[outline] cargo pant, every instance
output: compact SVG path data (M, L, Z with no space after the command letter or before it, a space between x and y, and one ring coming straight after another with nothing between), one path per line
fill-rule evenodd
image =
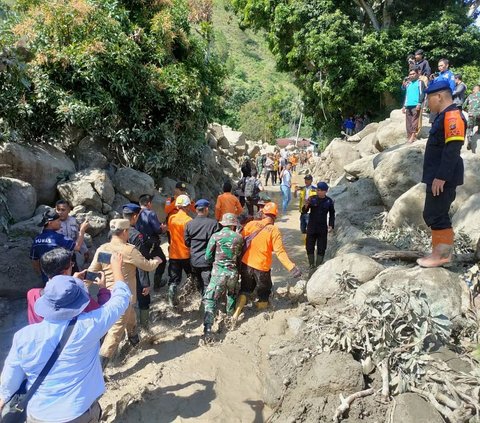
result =
M125 329L129 338L137 334L137 328L136 315L132 304L130 304L126 311L115 323L109 330L106 335L100 350L100 355L104 357L111 358L113 357L117 350L118 346L125 336Z
M204 297L205 314L204 319L204 324L211 327L214 321L217 309L218 302L226 293L227 297L227 314L231 315L234 311L236 298L239 290L238 277L238 272L224 271L223 272L212 275L210 282L205 292Z

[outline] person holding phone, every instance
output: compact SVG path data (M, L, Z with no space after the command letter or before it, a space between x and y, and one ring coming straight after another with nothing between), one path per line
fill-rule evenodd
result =
M125 282L127 283L132 293L130 304L126 311L109 330L102 345L100 352L102 363L102 367L105 368L109 361L114 355L117 350L118 346L123 338L126 330L128 339L132 345L136 345L140 342L137 329L136 315L133 306L137 300L137 285L136 272L137 268L148 272L153 271L162 263L161 257L156 257L150 260L145 259L139 251L134 245L128 243L130 224L129 220L125 219L113 219L110 223L110 228L112 235L111 241L100 246L97 250L90 266L88 270L95 272L101 271L105 272L106 286L109 290L114 285L115 281L110 260L112 253L120 253L123 258L122 270Z

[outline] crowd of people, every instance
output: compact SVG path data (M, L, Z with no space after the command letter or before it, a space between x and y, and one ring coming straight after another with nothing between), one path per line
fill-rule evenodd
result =
M361 114L351 115L344 119L343 119L342 123L341 128L347 136L351 136L361 131L370 123L370 119L367 113Z

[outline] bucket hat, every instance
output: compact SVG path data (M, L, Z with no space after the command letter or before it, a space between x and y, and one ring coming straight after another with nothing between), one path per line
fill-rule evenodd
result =
M226 213L222 216L222 219L219 223L223 226L238 226L239 224L238 219L236 215L232 213Z

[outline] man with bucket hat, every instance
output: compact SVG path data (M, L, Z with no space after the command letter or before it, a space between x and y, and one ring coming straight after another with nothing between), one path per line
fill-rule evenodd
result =
M87 291L81 287L82 282L68 275L59 275L47 284L43 295L35 304L35 312L44 318L43 322L22 328L15 335L1 375L0 398L0 411L18 389L26 378L28 390L41 373L44 379L29 401L27 409L27 421L33 423L60 422L79 423L100 421L101 410L97 400L106 391L99 358L100 340L114 323L125 311L129 305L131 293L127 284L123 282L121 254L113 254L111 264L113 277L116 282L112 289L111 299L99 309L86 313L82 313L90 301ZM68 328L71 332L53 366L46 374L42 371L55 350L60 348L60 341Z
M222 216L220 223L223 227L220 231L213 234L209 239L205 254L206 261L213 264L211 280L205 292L204 299L205 310L204 321L204 334L206 337L210 336L216 313L217 307L217 302L227 293L227 314L231 315L234 311L236 297L238 290L238 265L242 250L243 242L242 236L235 232L236 229L239 224L237 216L232 213L227 213Z

